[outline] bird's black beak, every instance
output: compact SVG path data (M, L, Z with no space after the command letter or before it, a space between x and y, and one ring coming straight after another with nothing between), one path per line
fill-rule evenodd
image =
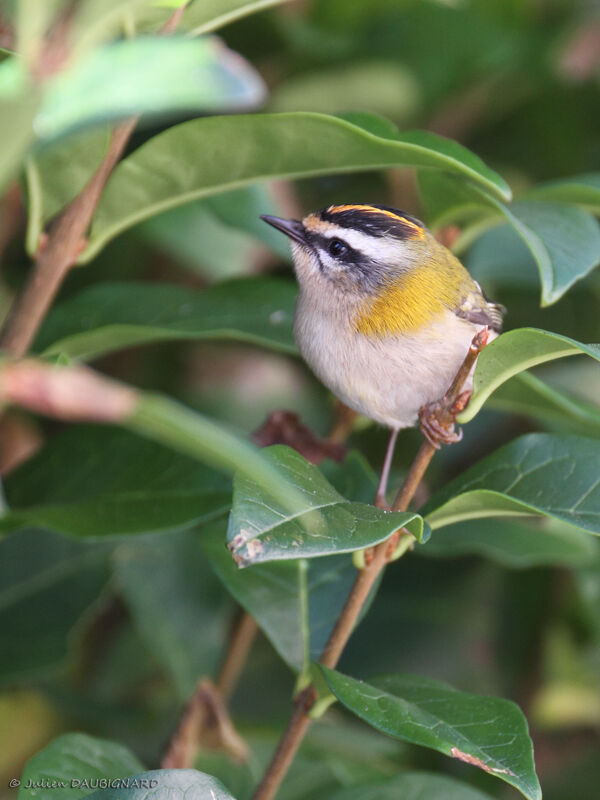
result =
M288 236L301 244L306 245L307 243L304 227L300 221L293 219L289 220L269 215L261 215L260 218L275 228L279 230Z

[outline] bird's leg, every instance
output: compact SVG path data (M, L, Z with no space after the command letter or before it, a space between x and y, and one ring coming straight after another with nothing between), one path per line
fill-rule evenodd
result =
M473 339L466 359L452 385L441 400L423 406L419 412L419 420L422 433L433 448L439 449L441 444L451 444L462 440L462 430L455 431L454 424L456 415L465 409L472 394L471 390L460 391L474 363L472 359L480 353L487 343L489 332L487 326L477 333Z
M380 477L375 498L374 505L377 507L389 510L389 507L386 501L386 496L387 486L397 438L399 429L393 428L391 432Z

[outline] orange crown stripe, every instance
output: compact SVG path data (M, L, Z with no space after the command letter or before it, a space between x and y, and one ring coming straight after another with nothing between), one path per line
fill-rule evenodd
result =
M373 207L368 205L342 205L340 206L332 206L327 210L333 213L342 213L340 212L355 210L384 215L401 222L416 231L421 232L422 228L405 217L394 213L390 211Z

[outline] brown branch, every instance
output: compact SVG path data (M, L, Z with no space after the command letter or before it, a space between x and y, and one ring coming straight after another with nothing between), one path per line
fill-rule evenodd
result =
M104 160L88 183L57 220L40 248L33 271L24 288L14 301L0 334L0 348L17 357L23 356L30 348L39 328L69 271L73 266L86 243L85 236L109 177L121 156L137 123L138 117L127 120L115 127ZM173 12L162 28L160 33L167 36L177 27L187 2Z
M396 543L403 532L396 532L388 539L375 547L367 564L359 571L349 595L320 658L320 663L329 668L335 668L349 639L373 587L390 559ZM315 692L311 686L298 696L295 709L270 764L253 796L253 800L271 800L286 774L304 737L310 721L308 714L315 701ZM452 428L456 414L460 409L457 404L463 405L465 400L461 390L473 367L480 351L487 340L487 328L476 335L466 357L449 389L442 400L434 406L439 424ZM421 446L392 507L393 511L406 511L437 448L426 440Z
M220 667L217 679L217 686L224 703L228 702L235 688L258 630L257 624L251 615L243 610L236 622L234 630L229 642L225 657Z

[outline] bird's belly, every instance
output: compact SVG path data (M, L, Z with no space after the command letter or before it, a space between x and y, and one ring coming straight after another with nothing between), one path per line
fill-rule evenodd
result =
M440 399L449 387L467 353L472 337L478 328L448 312L448 316L424 330L396 337L376 338L341 329L339 325L328 324L327 319L313 320L312 325L296 325L295 332L297 342L304 358L320 380L347 405L365 416L390 427L407 428L416 422L419 410L424 404Z

